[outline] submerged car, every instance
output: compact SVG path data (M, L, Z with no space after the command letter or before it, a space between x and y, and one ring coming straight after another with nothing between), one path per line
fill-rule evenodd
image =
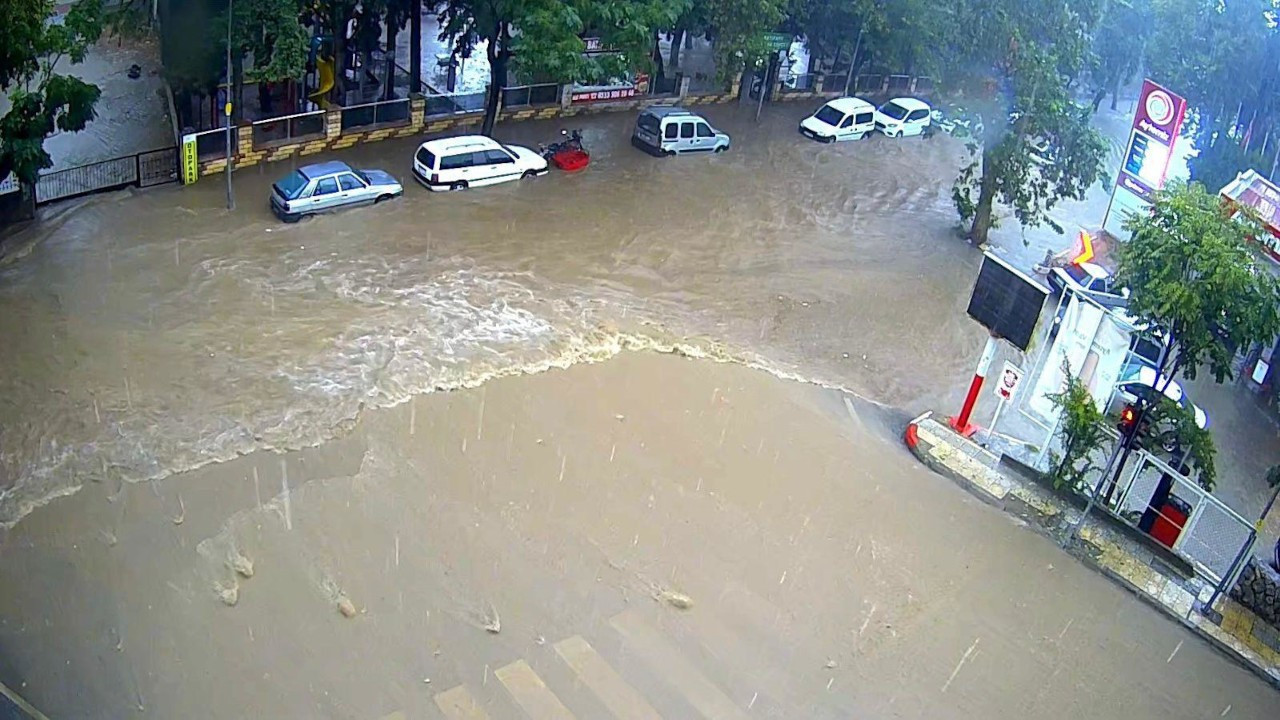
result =
M414 155L413 172L416 179L432 191L461 190L543 175L548 172L548 160L534 150L520 146L503 144L481 134L442 138L423 142Z
M868 135L874 128L874 117L875 107L870 103L857 97L840 97L827 102L812 115L802 120L799 125L799 132L809 138L828 143L846 140L860 139Z
M1149 403L1154 402L1159 396L1156 371L1142 363L1130 363L1122 371L1108 410L1109 416L1118 416L1125 406L1133 405L1140 398ZM1197 427L1204 429L1208 427L1209 419L1204 410L1190 401L1176 380L1167 380L1162 377L1158 382L1163 389L1164 398L1191 412Z
M928 104L916 98L902 97L890 100L882 105L874 113L874 128L889 137L898 137L924 135L931 125L931 110Z
M633 146L658 157L701 152L723 152L729 149L731 140L728 135L716 129L703 117L682 108L673 106L651 106L639 113L631 139Z
M404 189L396 178L381 170L357 170L340 161L331 161L301 167L273 184L270 199L272 211L284 222L293 223L307 215L330 211L349 206L375 203L401 195Z

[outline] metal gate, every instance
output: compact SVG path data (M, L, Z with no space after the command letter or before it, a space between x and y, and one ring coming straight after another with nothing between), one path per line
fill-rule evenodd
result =
M43 174L37 180L35 191L37 204L41 204L91 193L107 191L130 186L148 187L169 182L176 182L179 177L179 152L177 146L150 151Z

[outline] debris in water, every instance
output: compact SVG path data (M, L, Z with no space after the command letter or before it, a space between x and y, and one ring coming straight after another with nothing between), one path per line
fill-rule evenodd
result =
M227 606L235 606L238 602L238 584L233 580L229 585L215 584L215 590L220 600Z
M431 683L431 679L429 678L423 678L423 683L425 684L429 684Z
M836 661L830 658L825 665L826 669L834 669L838 666Z
M254 573L254 566L252 561L237 550L232 557L228 560L228 566L236 573L240 576L246 578L251 578Z
M173 525L181 525L185 520L185 507L183 503L181 495L179 493L178 498L180 509L180 514L172 519Z
M352 601L344 594L338 596L336 605L338 610L344 617L349 618L356 616L357 611Z
M615 417L616 420L621 421L625 420L625 416L621 414L616 414Z
M693 601L691 597L685 594L679 592L668 590L663 590L658 595L659 599L676 608L684 610L689 609L693 606Z
M490 602L489 607L489 613L487 617L487 621L483 626L486 631L492 634L498 634L501 630L501 619L495 607Z

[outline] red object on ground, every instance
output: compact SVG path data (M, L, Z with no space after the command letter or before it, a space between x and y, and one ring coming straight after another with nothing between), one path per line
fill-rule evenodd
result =
M589 163L589 155L585 150L570 149L557 152L552 156L551 161L557 168L567 172L573 172L578 171L586 167Z
M1166 502L1159 511L1153 523L1149 534L1162 544L1171 549L1176 542L1184 527L1187 519L1187 514L1171 503Z
M904 433L904 438L906 445L913 450L917 446L919 442L917 426L915 423L909 423Z

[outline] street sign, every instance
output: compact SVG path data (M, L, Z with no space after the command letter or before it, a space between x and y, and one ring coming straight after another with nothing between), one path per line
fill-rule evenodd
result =
M188 134L183 137L182 148L182 180L183 184L191 184L197 181L198 177L198 160L196 134Z
M1001 375L995 386L995 394L1002 400L1009 400L1015 392L1023 376L1023 370L1009 361L1005 361Z
M793 40L791 35L783 33L766 33L765 38L770 50L775 52L789 50Z

